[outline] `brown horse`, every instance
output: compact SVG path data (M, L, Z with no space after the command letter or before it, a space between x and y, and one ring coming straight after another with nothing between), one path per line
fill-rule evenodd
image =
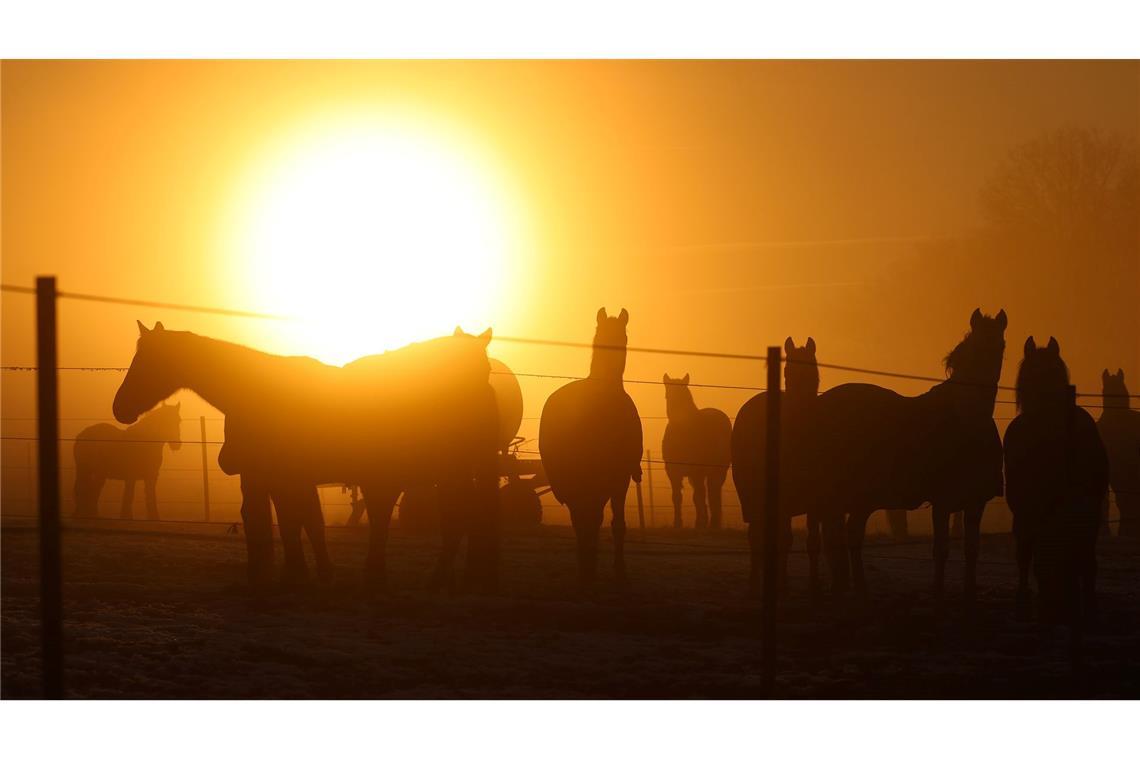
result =
M696 514L695 527L699 529L707 527L718 529L722 524L722 490L732 458L731 453L732 425L727 415L717 408L697 408L689 384L689 373L679 379L672 378L666 373L663 379L665 390L668 422L664 434L661 448L666 473L671 485L674 514L674 528L682 527L681 511L684 479L688 479L692 487Z
M148 520L158 520L156 485L162 462L164 445L169 445L172 450L180 449L180 404L163 405L124 431L106 422L87 427L78 434L73 449L76 472L74 490L77 517L98 517L98 500L106 479L124 480L124 487L120 517L133 520L133 502L135 481L143 481Z
M878 509L913 509L930 502L933 515L934 593L942 594L948 549L950 513L965 510L965 558L964 588L967 599L974 598L981 517L988 500L1002 494L1002 444L992 415L1002 365L1007 321L1004 310L991 318L976 310L971 314L969 334L946 356L945 365L949 377L920 396L908 397L870 384L844 384L824 392L817 400L805 448L808 473L795 496L805 499L806 511L818 510L838 587L845 587L844 539L857 592L866 593L861 549L868 517Z
M1045 622L1072 622L1075 615L1092 613L1095 608L1096 545L1102 503L1108 488L1109 461L1092 417L1070 395L1069 375L1055 337L1042 349L1029 337L1026 342L1016 384L1018 415L1007 428L1004 443L1008 503L1013 513L1019 569L1018 602L1024 606L1029 600L1028 574L1032 565L1041 594L1040 615Z
M1140 537L1140 411L1131 409L1129 392L1124 380L1124 373L1122 369L1111 375L1106 368L1102 374L1103 410L1097 422L1097 427L1109 458L1110 468L1110 482L1120 514L1118 535L1136 538Z
M767 391L750 398L740 409L732 429L732 472L748 531L751 553L750 592L759 594L762 578L762 544L765 503L765 470L767 411ZM795 492L802 433L812 425L811 417L818 394L820 383L815 340L809 337L804 347L797 347L789 336L784 345L786 360L784 371L785 388L781 396L781 479L786 493ZM816 514L807 514L810 581L813 595L819 594L818 560L820 552L819 522ZM804 513L805 503L786 498L781 500L781 521L784 527L781 545L781 570L785 567L791 541L790 518Z
M624 547L625 525L624 505L631 478L638 483L641 479L642 429L636 406L622 386L626 359L628 313L624 308L618 317L608 317L603 307L598 311L590 372L587 378L574 381L556 390L546 401L540 418L539 449L554 497L569 509L577 540L580 581L584 587L592 587L595 578L599 533L607 501L611 506L615 573L620 583L625 579Z
M367 579L374 588L383 584L387 533L394 499L411 483L438 483L444 508L444 543L435 574L436 582L450 583L454 561L463 535L469 535L468 580L474 588L489 589L494 585L497 562L497 481L495 447L498 424L486 350L491 335L442 337L353 362L339 369L306 357L282 357L184 332L141 326L135 358L114 400L115 418L127 423L180 388L191 389L240 425L241 437L227 443L230 469L252 474L281 493L307 498L316 483L361 483L368 506L370 528ZM299 518L283 528L287 573L303 574ZM305 514L304 504L289 504L298 516Z

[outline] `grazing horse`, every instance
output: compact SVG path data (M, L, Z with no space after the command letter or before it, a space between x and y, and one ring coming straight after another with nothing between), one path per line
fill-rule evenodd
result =
M133 520L133 501L135 480L143 480L148 519L158 520L156 484L162 461L164 444L177 451L180 447L180 404L163 405L125 430L106 423L89 426L78 434L73 448L76 471L74 490L77 517L96 517L98 513L98 500L106 479L124 480L124 488L120 518Z
M970 332L944 359L948 378L920 396L910 397L870 384L841 384L818 397L806 446L808 475L803 481L807 512L818 509L837 587L843 589L848 583L843 548L844 537L857 592L866 595L861 549L868 517L878 509L915 509L929 501L933 515L934 593L941 595L948 549L950 513L964 509L966 518L964 591L968 600L975 596L980 524L986 501L1002 493L1002 445L992 415L1003 358L1007 320L1004 309L991 319L976 309L970 317Z
M664 434L661 448L666 473L671 485L674 511L674 528L682 527L681 511L684 479L688 478L693 490L694 503L696 508L696 528L720 528L722 524L722 490L731 461L731 445L732 425L727 415L717 408L697 408L689 384L689 373L679 379L672 378L666 373L663 378L665 389L668 422Z
M1108 489L1109 461L1092 416L1076 405L1069 382L1069 374L1055 337L1042 349L1029 337L1026 342L1016 384L1016 397L1019 413L1007 429L1004 441L1008 504L1013 512L1019 570L1018 604L1029 602L1028 575L1032 565L1040 594L1039 616L1045 622L1074 622L1079 614L1091 614L1095 608L1096 545L1102 504Z
M622 386L626 357L628 312L623 308L618 317L608 317L604 308L597 312L596 329L589 377L562 386L547 399L540 417L539 448L545 470L555 498L568 507L576 535L580 578L583 587L592 587L595 578L599 533L606 503L611 503L615 572L619 582L625 580L624 539L626 530L624 510L626 494L631 479L641 481L642 429L636 406Z
M750 593L757 594L761 591L766 456L767 392L761 392L747 401L739 411L732 429L731 443L733 480L741 502L743 518L747 524L751 554ZM809 337L804 347L797 347L789 336L784 345L786 360L784 371L785 388L781 396L781 479L785 494L792 494L797 487L799 450L802 433L812 424L811 417L818 394L820 382L814 338ZM807 514L808 546L811 589L814 596L819 594L818 560L820 552L819 523L816 514ZM804 512L802 502L786 497L781 500L781 520L784 526L780 545L782 574L785 579L787 551L791 543L790 518Z
M287 577L304 575L299 527L307 512L302 500L310 498L317 483L360 483L368 506L370 537L365 576L373 589L383 585L386 541L392 507L398 494L413 483L437 483L443 508L444 540L434 579L449 586L461 537L468 535L467 579L473 588L491 589L497 570L497 478L495 452L497 414L486 349L492 335L441 337L333 368L308 357L282 357L189 333L145 328L142 324L135 356L114 401L115 418L127 423L180 388L192 389L238 425L236 439L227 440L226 468L254 476L294 518L282 522Z
M1140 538L1140 411L1130 409L1129 391L1124 382L1124 372L1119 368L1116 374L1110 374L1106 368L1102 374L1103 402L1104 408L1097 422L1097 427L1109 458L1110 482L1120 514L1118 535Z

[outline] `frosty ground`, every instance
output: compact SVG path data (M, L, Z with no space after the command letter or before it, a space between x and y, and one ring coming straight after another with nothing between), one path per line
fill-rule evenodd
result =
M424 591L438 540L394 532L390 541L390 593L374 603L365 597L360 584L367 530L330 529L330 545L339 573L331 587L252 598L244 585L244 541L224 526L102 522L70 522L64 536L66 671L68 696L94 698L747 698L761 696L759 605L744 595L748 559L741 531L630 530L629 583L623 591L613 587L607 529L597 595L578 594L572 532L561 525L510 534L505 538L500 595L443 597ZM961 544L954 545L947 596L941 603L930 595L929 544L921 540L899 546L882 537L866 548L871 599L838 598L813 604L808 597L804 554L792 555L790 596L782 603L776 696L785 698L1140 697L1140 642L1139 545L1115 538L1100 544L1101 620L1085 637L1082 668L1072 668L1068 632L1018 620L1012 603L1016 576L1008 535L984 536L978 602L967 609L960 594ZM2 600L0 697L35 697L39 694L37 535L29 520L5 519L2 532Z

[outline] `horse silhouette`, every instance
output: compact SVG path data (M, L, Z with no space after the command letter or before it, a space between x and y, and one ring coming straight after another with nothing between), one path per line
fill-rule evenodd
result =
M599 533L606 503L611 503L615 572L619 582L625 580L624 539L626 529L624 507L630 480L641 481L642 429L636 406L622 386L626 357L628 312L623 308L618 317L609 317L603 308L598 310L589 377L562 386L547 398L540 417L539 449L552 491L557 500L568 507L576 535L580 581L584 587L592 587L595 578Z
M1119 536L1140 537L1140 411L1131 410L1129 393L1124 381L1124 371L1118 368L1117 374L1110 374L1106 368L1102 374L1103 409L1096 426L1109 457L1110 483L1120 513Z
M740 409L732 428L731 444L733 481L741 501L743 517L748 526L751 559L750 592L757 595L761 588L763 560L763 535L766 477L767 392L761 392L748 400ZM785 494L796 492L801 458L802 434L812 423L811 417L818 395L820 382L814 338L809 337L804 347L797 347L789 336L785 342L784 390L781 395L781 480ZM784 497L781 501L781 523L783 527L780 544L782 577L786 579L787 550L791 543L790 518L804 512L804 503ZM813 596L819 593L818 561L820 550L820 535L817 515L811 512L807 517L810 579Z
M1073 622L1078 614L1090 614L1095 608L1095 551L1102 502L1108 489L1108 458L1091 415L1076 405L1067 369L1055 337L1039 349L1031 336L1026 341L1016 383L1017 417L1008 425L1004 441L1007 501L1013 513L1019 571L1018 602L1023 605L1029 601L1028 577L1031 565L1040 591L1039 616L1045 622Z
M688 479L692 488L696 514L695 527L699 529L707 527L718 529L722 524L722 490L732 458L731 449L732 425L727 415L717 408L697 408L689 384L689 373L679 379L672 378L666 373L663 378L666 398L667 421L661 448L666 474L671 484L675 528L683 527L681 511L684 479Z
M965 556L964 591L968 600L975 595L980 522L987 500L1002 494L1002 445L992 416L1003 357L1007 320L1004 310L991 319L976 309L970 317L970 332L944 359L948 378L920 396L908 397L875 385L855 383L834 387L818 397L806 446L809 471L796 498L806 498L805 511L818 510L837 588L844 589L848 583L842 548L845 541L856 591L867 593L861 552L867 519L876 509L914 509L929 501L933 515L934 593L942 594L951 512L965 510Z
M372 589L383 585L386 541L392 507L398 494L411 483L436 483L442 491L444 542L432 581L451 587L454 561L463 536L468 536L467 581L473 589L488 590L495 585L497 569L497 479L495 452L497 413L486 352L490 330L479 336L458 335L426 341L334 368L307 357L281 357L186 332L163 330L161 323L149 331L139 322L140 336L133 361L113 403L115 418L127 423L180 388L191 389L234 421L236 437L227 439L223 470L256 476L251 488L261 495L267 487L278 509L291 509L297 517L282 533L287 574L303 575L304 562L299 527L316 483L360 483L367 503L371 533L365 576Z
M180 404L163 405L125 430L107 423L101 423L87 427L77 435L73 450L76 472L74 490L77 517L97 517L100 493L107 479L124 480L124 487L120 517L132 520L135 481L143 481L148 520L158 520L156 485L162 462L164 445L176 451L181 447L180 430Z

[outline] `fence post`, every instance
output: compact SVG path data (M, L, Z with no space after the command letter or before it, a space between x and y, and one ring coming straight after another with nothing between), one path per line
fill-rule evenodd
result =
M210 522L210 501L209 492L208 469L207 443L206 430L206 421L204 416L200 416L201 445L202 465L202 477L204 518L206 522Z
M639 529L643 531L646 527L643 500L643 494L641 482L639 481L635 483L639 523Z
M776 635L778 550L781 509L779 504L780 430L781 394L780 386L781 350L778 346L767 348L767 418L766 441L764 528L763 538L764 546L762 619L763 639L762 645L763 685L764 696L771 699L773 694L777 649Z
M648 476L648 485L647 483L649 505L650 525L655 527L655 511L654 498L653 477L652 475L653 469L650 449L646 449L646 469Z
M45 699L61 699L63 695L62 606L62 574L60 510L59 431L56 282L55 277L36 277L37 403L39 458L39 504L42 670Z

